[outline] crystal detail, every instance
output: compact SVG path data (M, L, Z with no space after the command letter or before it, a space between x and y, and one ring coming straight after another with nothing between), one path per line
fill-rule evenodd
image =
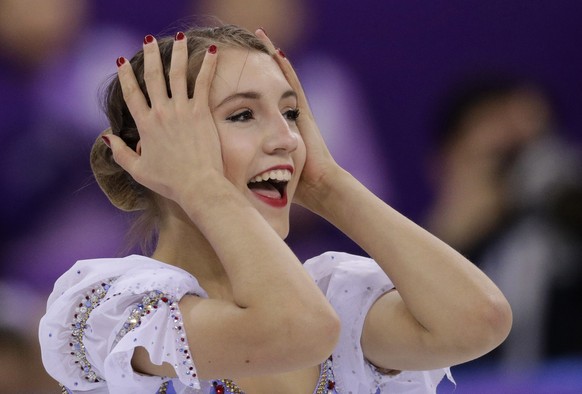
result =
M337 394L336 386L332 368L332 358L331 356L320 366L320 376L313 394ZM226 379L219 379L214 381L213 379L210 394L245 394L243 390L238 387L232 380Z
M83 341L85 331L88 327L87 321L92 311L98 306L100 302L105 296L113 281L113 278L101 283L83 296L80 301L72 319L70 341L71 353L76 359L75 363L79 365L82 377L89 382L98 382L104 380L94 370L87 358L86 351Z
M166 300L166 303L169 303L169 300L165 294L160 291L152 291L142 298L141 302L134 307L129 314L126 321L116 336L113 346L115 346L125 335L141 325L143 317L150 313L152 309L157 309L158 303L163 302L162 298Z
M316 388L313 394L333 394L338 392L335 389L335 379L333 374L332 363L332 357L330 356L321 366L320 378Z
M147 293L142 299L131 311L122 327L116 336L113 347L126 335L141 325L144 318L152 313L156 310L163 304L168 305L170 314L169 318L176 324L172 327L176 334L176 351L180 354L183 359L181 364L174 367L177 368L182 368L185 376L196 377L188 351L189 347L187 341L186 335L183 329L183 325L181 313L179 312L178 305L174 298L158 290L154 290Z

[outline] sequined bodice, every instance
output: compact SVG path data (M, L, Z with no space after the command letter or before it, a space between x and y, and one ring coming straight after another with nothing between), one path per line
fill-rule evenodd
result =
M335 381L332 368L332 359L330 356L321 366L319 380L314 390L313 394L337 394L335 387ZM222 379L224 380L216 380L212 382L213 386L209 394L245 394L233 381ZM277 392L276 388L273 388L273 392Z
M313 394L337 394L335 387L335 381L332 368L332 358L330 357L321 365L320 376L316 387ZM212 386L208 394L245 394L232 380L224 379L212 381ZM175 392L169 380L161 386L157 394L174 394ZM273 392L277 392L276 388L273 388Z

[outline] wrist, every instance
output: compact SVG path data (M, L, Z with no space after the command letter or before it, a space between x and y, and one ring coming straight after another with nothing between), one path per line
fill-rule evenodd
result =
M244 199L242 195L235 187L232 183L227 180L224 176L211 173L203 175L197 175L195 179L189 179L185 180L175 194L174 200L193 220L214 207L224 206L228 201L238 203Z
M322 177L316 182L312 184L304 186L298 196L298 203L313 212L329 220L330 218L340 205L345 195L354 185L359 183L352 175L341 167L337 166L333 171Z

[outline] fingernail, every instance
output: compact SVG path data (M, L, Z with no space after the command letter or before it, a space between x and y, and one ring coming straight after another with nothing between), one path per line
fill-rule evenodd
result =
M111 144L108 136L102 135L101 137L103 141L107 146L107 147L111 148Z
M213 44L208 47L208 52L212 54L215 54L217 51L217 46Z
M116 63L118 67L120 67L124 64L125 64L126 59L123 57L119 57L118 59L117 57Z
M279 55L283 58L286 58L286 56L284 52L279 48L277 48L277 51Z
M260 31L261 29L265 35L268 36L267 32L266 31L263 27L259 27Z
M154 37L151 35L149 34L145 36L144 40L144 44L146 44L146 45L153 42L154 41Z
M185 38L185 34L182 32L177 32L175 36L175 40L178 41L180 41L184 39Z

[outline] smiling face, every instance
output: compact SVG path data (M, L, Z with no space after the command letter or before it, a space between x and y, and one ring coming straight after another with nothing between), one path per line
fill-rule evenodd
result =
M252 50L224 47L220 47L218 53L218 63L210 94L210 107L220 137L225 175L248 199L283 238L287 236L289 228L289 209L305 162L306 150L295 121L298 115L296 94L291 88L275 61L267 54Z

